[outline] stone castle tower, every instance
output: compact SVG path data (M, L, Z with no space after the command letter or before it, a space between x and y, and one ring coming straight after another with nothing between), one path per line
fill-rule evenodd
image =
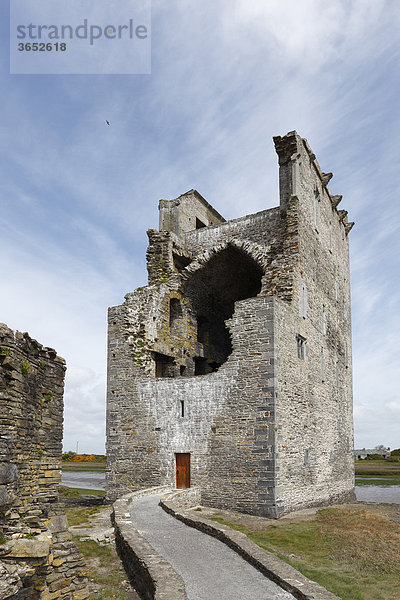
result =
M274 139L280 167L280 206L227 222L195 189L172 201L160 200L160 231L149 230L148 265L149 285L126 295L125 303L109 310L107 427L108 495L111 500L129 491L159 485L178 487L200 486L202 503L275 518L296 509L353 498L353 441L350 297L348 235L353 225L347 221L347 212L337 208L342 196L332 196L327 186L332 174L322 172L306 140L294 132Z

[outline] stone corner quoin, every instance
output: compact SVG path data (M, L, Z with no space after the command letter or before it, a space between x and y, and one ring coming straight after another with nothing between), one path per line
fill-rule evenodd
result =
M276 518L293 510L354 499L350 285L348 235L353 225L339 206L342 196L332 195L327 186L333 174L322 172L308 142L295 132L273 138L279 161L280 206L227 222L195 189L173 200L159 201L159 230L148 230L147 261L149 284L126 295L124 304L108 309L107 469L107 495L111 501L129 492L162 485L180 488L199 486L203 504Z

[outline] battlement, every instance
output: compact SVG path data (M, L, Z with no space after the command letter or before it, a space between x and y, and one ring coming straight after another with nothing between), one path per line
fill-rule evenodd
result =
M324 197L329 203L333 212L344 227L346 236L354 226L354 222L349 222L347 211L338 211L337 207L342 199L342 195L334 195L329 191L328 184L334 176L332 172L323 172L307 140L303 138L295 131L291 131L284 136L277 136L273 138L280 168L280 206L284 211L291 198L296 197L301 201L305 202L317 195L319 203Z
M109 310L109 331L107 420L108 496L110 500L131 490L160 485L199 486L204 504L273 517L298 509L353 498L353 455L349 255L347 211L336 209L342 197L332 195L327 186L333 174L322 172L307 142L295 132L274 139L279 159L280 197L275 208L227 221L194 189L174 200L160 200L160 230L148 230L147 265L150 285L126 295L125 303ZM182 460L187 477L182 479Z

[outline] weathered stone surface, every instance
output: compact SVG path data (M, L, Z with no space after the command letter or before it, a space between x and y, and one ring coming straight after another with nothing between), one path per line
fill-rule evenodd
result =
M0 532L7 540L0 545L0 577L1 581L0 598L47 600L58 597L62 600L69 600L76 590L84 598L89 595L86 583L82 578L81 556L71 539L65 514L57 501L61 467L63 408L63 389L65 369L65 361L57 356L53 349L45 348L26 333L13 332L5 324L0 324ZM55 565L52 557L59 549L67 552L63 564Z
M126 295L124 304L109 309L107 419L107 494L111 500L127 492L155 485L176 485L177 472L176 454L190 454L190 484L200 487L204 504L273 517L310 505L322 505L352 498L354 484L352 406L351 328L347 213L336 209L338 197L331 195L327 185L331 175L322 172L307 142L295 132L274 139L280 166L280 206L227 222L194 190L174 200L160 202L160 231L150 230L147 257L149 285Z
M52 539L51 535L44 533L32 539L21 538L13 541L5 555L3 555L3 560L13 557L18 558L46 558L49 556Z
M67 518L65 514L60 514L62 515L55 515L50 518L48 526L48 530L52 533L64 532L67 531L68 527L68 522Z
M18 470L15 464L12 463L0 462L0 485L12 483L18 481Z

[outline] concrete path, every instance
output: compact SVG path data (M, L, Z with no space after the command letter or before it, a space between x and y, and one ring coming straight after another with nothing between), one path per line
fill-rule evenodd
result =
M187 593L189 600L295 600L293 596L269 580L232 550L220 541L186 525L166 513L158 505L160 495L153 495L136 499L131 506L131 515L133 524L143 537L152 545L154 549L166 559L181 576L185 583Z

